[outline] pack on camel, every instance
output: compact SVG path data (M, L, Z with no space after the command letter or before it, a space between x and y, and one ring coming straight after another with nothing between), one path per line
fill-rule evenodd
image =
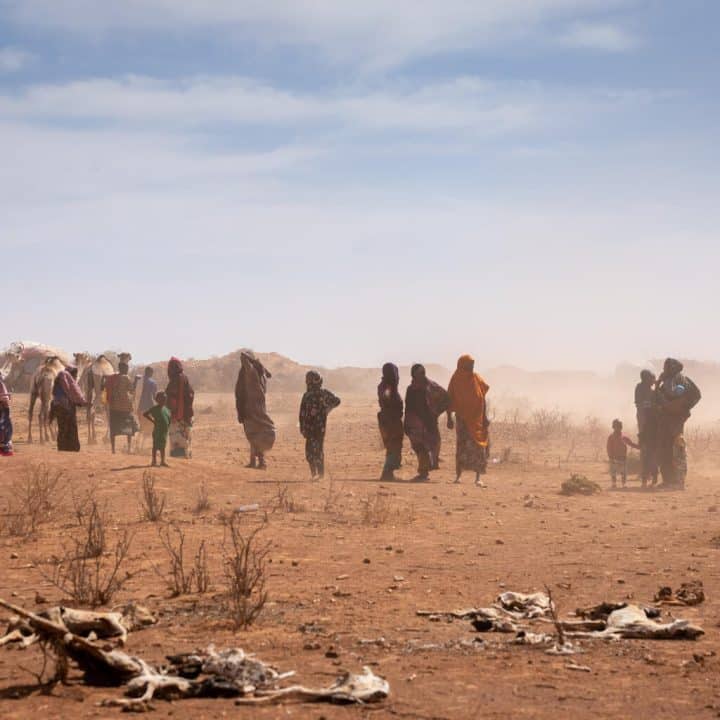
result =
M87 402L87 414L88 444L97 444L95 423L98 414L105 419L106 431L106 437L109 432L109 426L108 407L103 393L105 378L116 373L116 367L108 356L109 354L101 354L94 358L89 353L81 352L74 354L74 359L79 372L79 383ZM132 358L131 353L118 353L117 358L118 363L129 363Z
M40 441L42 443L55 439L55 433L49 421L49 413L52 396L53 385L56 377L65 368L65 363L57 356L51 356L46 358L43 364L38 367L31 381L29 410L28 411L28 443L33 443L32 430L32 425L35 405L39 398L40 404L38 422Z
M47 358L55 356L59 358L65 366L69 362L69 358L62 350L37 343L19 341L11 344L8 349L0 353L0 372L3 376L9 389L14 392L31 391L32 381L37 371L45 362Z

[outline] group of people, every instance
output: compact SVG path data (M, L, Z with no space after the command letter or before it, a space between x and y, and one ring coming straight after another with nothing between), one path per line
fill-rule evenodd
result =
M112 452L116 453L116 438L125 436L129 452L133 437L140 431L151 434L153 441L153 465L157 464L158 455L162 465L167 465L165 455L169 437L171 457L190 457L194 393L180 360L173 357L168 364L168 383L165 392L158 392L151 367L145 368L144 376L129 377L129 366L124 362L119 363L117 372L104 378L100 390L104 395L108 411L108 429ZM63 452L79 452L80 446L77 417L77 409L89 404L78 382L78 369L73 366L67 366L57 374L53 383L49 420L57 423L57 449ZM12 454L12 425L10 417L10 395L4 383L0 379L0 455ZM135 408L135 396L140 380L142 387L136 415Z
M657 377L649 370L643 370L635 390L635 403L637 412L638 444L623 434L623 423L617 419L613 421L613 433L608 437L607 448L612 484L615 488L619 476L624 487L627 481L627 458L628 446L640 450L641 458L641 487L656 486L661 475L663 487L671 488L684 487L687 470L687 455L683 427L701 398L700 388L684 373L684 364L673 358L666 358L661 375Z
M441 449L440 416L447 415L447 427L456 431L455 482L459 482L464 471L474 471L476 484L481 484L480 476L486 472L490 445L486 398L490 387L476 372L472 356L461 356L447 389L427 377L426 369L418 363L411 368L411 381L402 400L399 389L400 377L397 365L385 363L377 390L379 408L377 420L386 455L380 479L391 482L401 465L404 439L407 435L418 462L416 481L427 481L431 471L438 469ZM683 486L688 468L683 426L702 396L696 384L685 374L682 362L668 357L659 377L644 369L635 391L638 431L638 444L623 434L623 422L615 420L607 444L612 484L627 482L628 447L640 449L642 486L656 485L660 474L664 486ZM116 373L105 378L101 388L108 410L109 436L113 454L116 450L116 437L126 436L129 450L133 436L139 432L153 435L152 462L167 466L165 450L169 439L171 457L191 457L194 392L180 360L173 356L167 365L168 383L164 392L158 390L152 367L145 367L144 376L130 377L128 364L120 362ZM266 469L266 454L275 445L276 429L266 407L267 381L273 376L251 350L241 352L241 364L235 388L237 416L250 444L249 468ZM317 371L306 373L306 390L300 403L299 426L305 441L305 454L312 479L323 478L325 470L324 443L329 412L340 405L340 398L323 387L323 379ZM76 410L88 403L78 381L77 368L69 366L57 374L52 389L50 419L57 422L57 450L77 452L80 448ZM10 392L0 377L0 456L13 455ZM135 394L141 381L141 392L135 413Z
M447 390L428 378L422 365L414 365L411 372L412 380L407 390L404 403L399 391L399 371L396 365L388 363L383 366L381 380L377 390L379 407L378 424L386 455L381 480L395 480L394 472L400 468L403 443L406 434L418 459L417 481L429 480L429 472L438 468L441 444L439 421L440 415L447 414L448 428L457 430L456 479L458 483L464 469L476 472L476 482L480 483L480 475L486 472L489 447L488 422L485 399L490 386L474 371L474 360L468 355L461 357ZM250 447L249 468L266 469L265 453L272 448L276 436L274 424L266 409L267 380L272 375L251 351L241 353L241 365L235 389L237 417L244 428ZM313 479L323 478L325 472L324 443L329 413L342 402L335 394L323 387L323 379L317 371L309 371L306 375L306 390L300 403L299 426L305 441L305 456Z

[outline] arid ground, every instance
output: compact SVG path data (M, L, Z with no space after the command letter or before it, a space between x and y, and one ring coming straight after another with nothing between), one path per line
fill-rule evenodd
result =
M135 599L160 615L157 626L130 634L127 651L157 663L166 655L208 646L241 647L283 670L296 670L304 685L328 684L344 669L359 671L365 664L390 681L391 697L380 704L361 707L293 704L240 709L230 700L155 701L155 715L179 718L559 718L708 718L720 715L720 548L719 444L714 436L691 432L691 467L686 492L641 492L634 477L627 491L609 491L603 458L604 428L535 428L519 424L494 425L493 463L481 489L469 475L453 485L454 438L443 428L443 467L425 484L378 482L383 456L371 398L348 398L331 417L326 446L328 475L322 482L309 482L296 420L297 396L271 396L271 408L280 432L266 472L245 469L247 447L230 395L198 395L193 458L156 471L157 486L167 497L166 519L184 530L189 559L202 539L210 550L210 591L172 598L161 576L169 566L154 523L140 520L141 482L149 460L147 454L111 454L104 443L61 456L51 447L25 444L24 395L15 398L16 456L0 462L0 496L5 503L39 462L65 473L50 517L31 538L0 536L0 597L33 610L71 601L45 578L78 529L71 499L92 488L109 509L109 545L124 528L135 534L125 570L133 574L111 604ZM708 599L698 607L668 607L663 613L690 619L707 632L699 641L583 641L584 654L568 658L547 655L543 649L512 645L510 635L476 633L467 621L430 622L415 612L490 605L500 592L551 589L561 616L583 605L627 599L649 604L659 587L693 579L702 579ZM43 658L37 647L22 651L12 647L0 650L0 718L90 718L118 716L119 710L97 706L103 698L120 696L120 689L86 687L73 672L70 684L41 695L33 686ZM250 629L237 631L224 615L223 516L254 502L262 509L242 516L250 527L267 511L268 524L261 534L271 545L267 576L268 603ZM601 483L604 491L591 497L559 495L560 483L575 471ZM194 513L200 485L206 485L211 509ZM414 476L413 458L407 446L401 478ZM589 673L568 668L570 661L591 668Z

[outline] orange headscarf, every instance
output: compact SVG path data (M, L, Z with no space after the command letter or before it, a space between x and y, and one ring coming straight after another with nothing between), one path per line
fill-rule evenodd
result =
M448 389L450 400L450 410L455 412L464 423L469 433L480 446L488 446L488 431L486 419L486 406L485 397L489 389L487 383L477 374L473 372L474 360L470 355L463 355L458 359L457 368L451 379Z

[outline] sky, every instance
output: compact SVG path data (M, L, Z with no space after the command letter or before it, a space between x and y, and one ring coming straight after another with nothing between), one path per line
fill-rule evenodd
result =
M452 367L458 354L472 352L480 367L613 369L614 365L670 355L719 360L720 335L717 331L720 195L719 4L711 0L347 0L0 0L0 294L3 306L0 347L18 339L36 340L72 351L128 350L139 361L219 355L246 346L325 366L438 361Z

